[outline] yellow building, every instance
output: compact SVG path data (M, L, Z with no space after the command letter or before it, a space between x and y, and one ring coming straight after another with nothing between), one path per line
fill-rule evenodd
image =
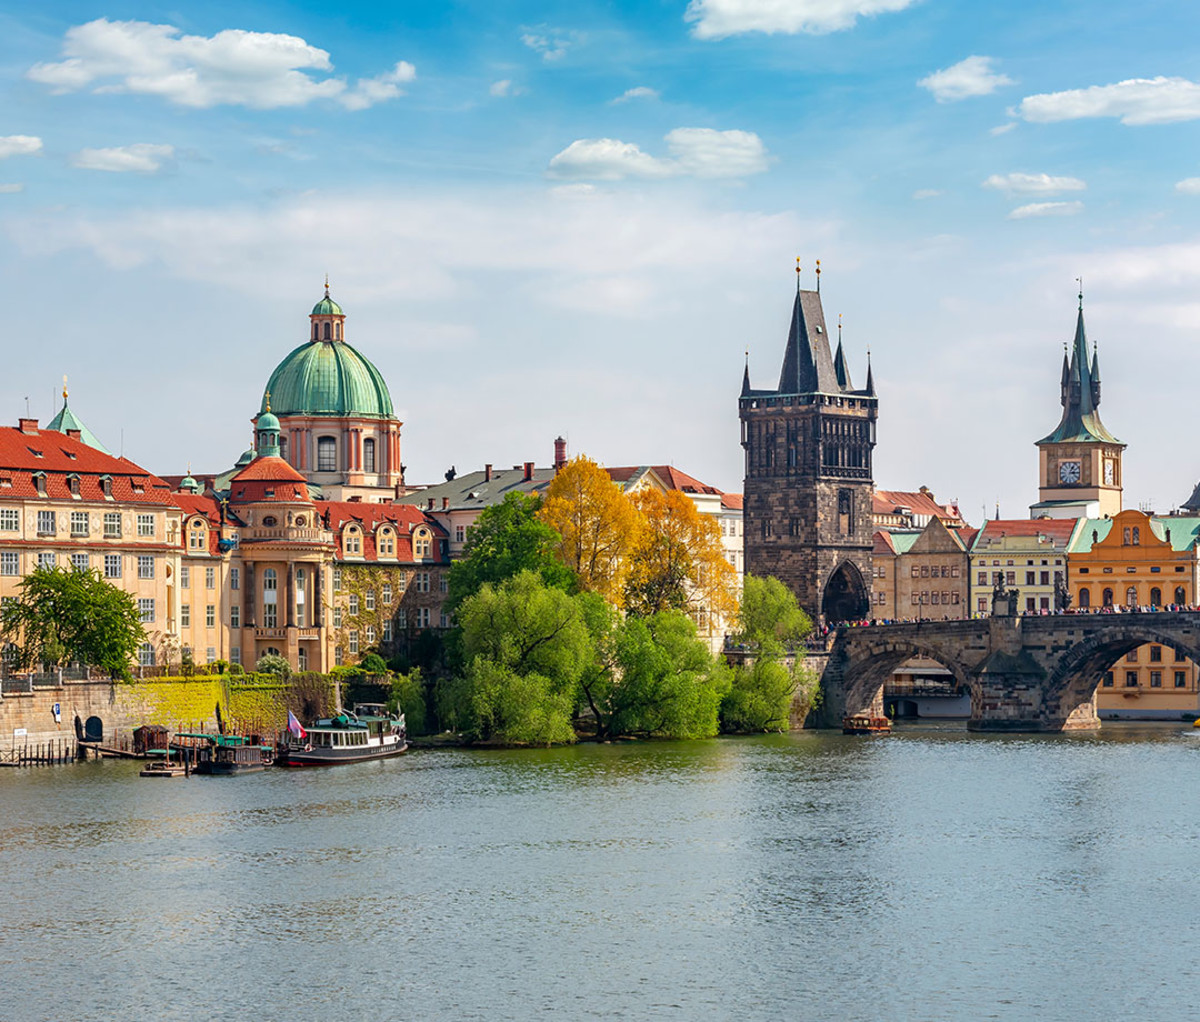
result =
M1017 609L1019 613L1051 613L1058 608L1059 593L1065 592L1067 573L1067 549L1076 524L1074 520L1042 518L1038 519L987 520L973 540L970 555L971 602L973 613L978 616L990 616L992 595L997 586L1018 592Z
M1111 518L1079 520L1069 547L1069 583L1074 609L1080 613L1152 613L1174 606L1190 606L1196 602L1198 575L1197 539L1200 534L1200 518L1177 516L1155 517L1131 508ZM1145 645L1133 651L1104 674L1097 693L1097 709L1102 717L1178 719L1182 715L1195 715L1200 707L1197 666L1171 648L1158 645Z

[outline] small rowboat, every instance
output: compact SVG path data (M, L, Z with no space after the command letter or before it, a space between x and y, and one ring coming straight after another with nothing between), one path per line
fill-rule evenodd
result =
M858 714L845 717L842 723L843 734L854 735L888 734L891 730L891 721L885 716L875 716L868 714Z

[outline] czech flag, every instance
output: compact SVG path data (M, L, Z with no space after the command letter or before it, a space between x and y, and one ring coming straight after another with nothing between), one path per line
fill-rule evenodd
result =
M306 737L307 733L291 710L289 709L287 717L288 721L287 730L294 736L300 738Z

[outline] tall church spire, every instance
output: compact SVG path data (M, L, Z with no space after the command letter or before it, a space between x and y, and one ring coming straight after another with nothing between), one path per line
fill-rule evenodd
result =
M1089 359L1081 293L1075 333L1068 360L1065 354L1062 381L1062 396L1063 414L1057 429L1038 443L1053 443L1071 440L1087 442L1119 443L1101 422L1098 410L1100 396L1098 354Z

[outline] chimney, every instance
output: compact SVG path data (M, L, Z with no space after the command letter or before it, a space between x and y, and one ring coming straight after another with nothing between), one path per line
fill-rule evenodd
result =
M66 435L70 438L81 442L81 430L76 428L71 428L66 431Z
M449 497L443 495L442 500L442 510L448 510L449 504Z
M530 461L525 462L523 467L524 473L524 481L528 482L533 478L535 462Z
M567 441L560 435L554 440L554 462L553 466L556 472L560 470L566 465L567 459Z
M492 478L492 464L489 463L485 465L485 481L490 482Z
M19 418L19 429L21 433L36 435L38 432L38 420L35 418Z

